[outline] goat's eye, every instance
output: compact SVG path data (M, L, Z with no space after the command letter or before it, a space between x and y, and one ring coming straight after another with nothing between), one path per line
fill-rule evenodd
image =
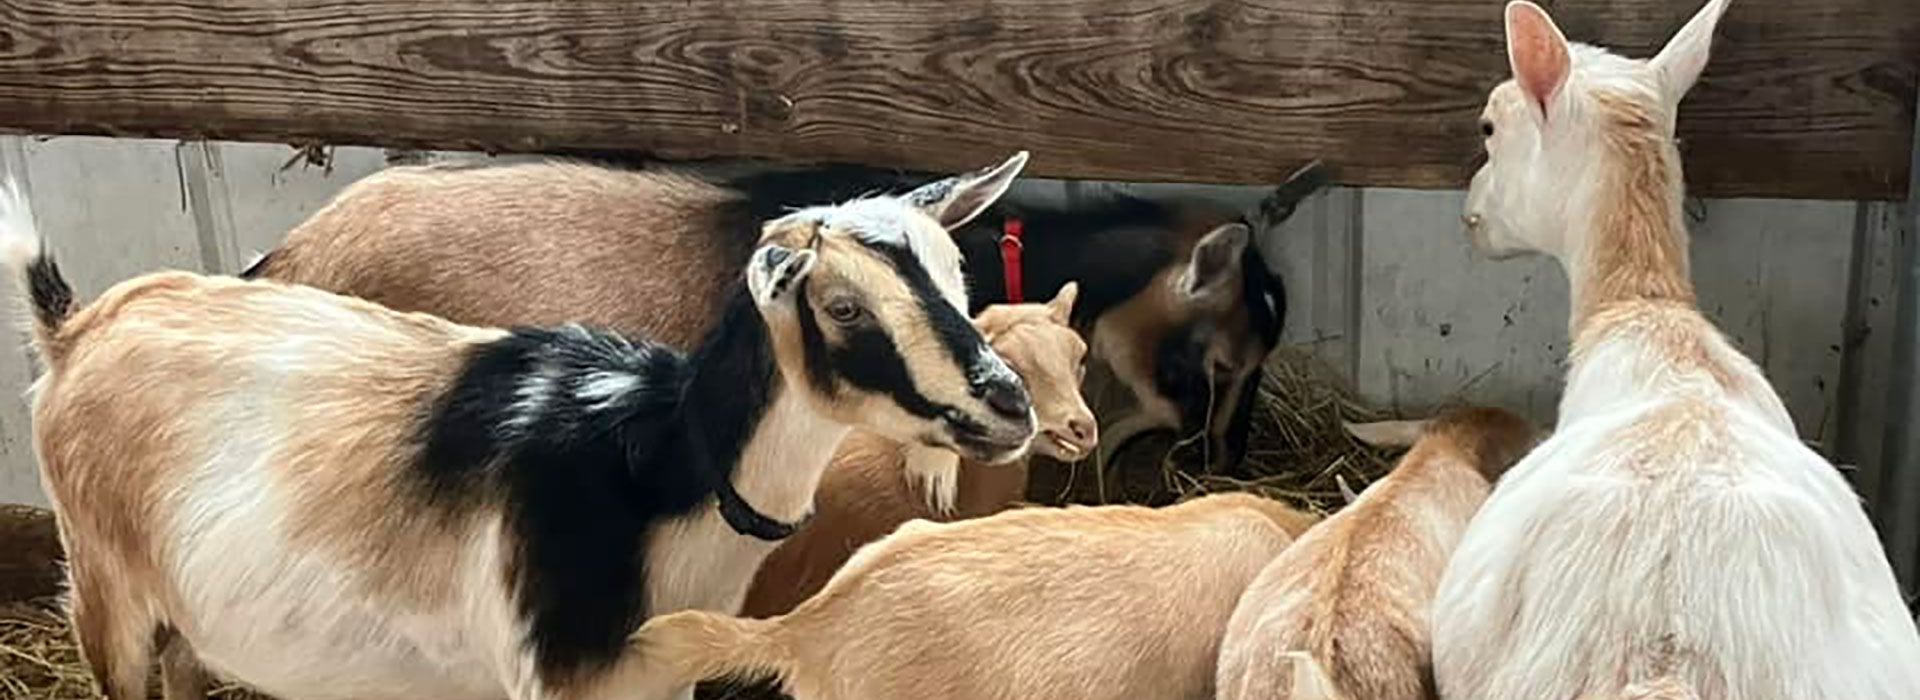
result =
M1495 131L1493 123L1489 120L1484 119L1480 121L1480 130L1484 137L1490 138L1494 135Z
M864 309L856 303L848 300L837 300L829 303L826 307L827 314L834 322L842 324L849 324L859 321L864 315Z

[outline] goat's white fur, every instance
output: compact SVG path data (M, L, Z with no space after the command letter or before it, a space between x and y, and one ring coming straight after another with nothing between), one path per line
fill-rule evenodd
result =
M1628 686L1670 674L1705 700L1893 700L1920 697L1920 642L1872 526L1840 473L1798 439L1786 410L1758 367L1734 348L1683 298L1618 301L1593 295L1618 277L1588 279L1603 250L1590 244L1634 190L1625 174L1669 170L1663 210L1637 215L1663 217L1685 254L1678 163L1670 141L1660 143L1662 163L1622 163L1601 130L1618 127L1602 118L1598 94L1649 113L1670 140L1678 102L1704 66L1713 28L1727 0L1711 0L1652 62L1634 61L1582 44L1566 47L1573 69L1543 98L1514 83L1497 89L1488 113L1501 121L1489 145L1493 158L1475 179L1466 220L1482 248L1549 252L1560 259L1573 283L1576 345L1556 432L1503 478L1466 533L1442 581L1433 615L1435 673L1444 697L1498 700L1620 696ZM1508 6L1510 45L1544 52L1563 40L1538 8L1518 0ZM1550 69L1535 73L1535 84L1553 84ZM1667 261L1685 279L1686 261ZM1542 102L1497 101L1525 95ZM1532 35L1514 42L1515 26Z

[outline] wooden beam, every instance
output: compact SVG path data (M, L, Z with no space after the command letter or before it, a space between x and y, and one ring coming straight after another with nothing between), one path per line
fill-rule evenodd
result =
M1484 92L1506 74L1498 0L358 0L0 0L0 129L37 133L127 135L517 151L617 150L670 159L747 156L793 161L866 163L933 171L979 167L1019 147L1034 151L1033 175L1096 179L1258 183L1276 181L1312 157L1325 157L1345 184L1439 188L1463 187ZM1895 199L1905 195L1920 47L1920 5L1900 0L1736 0L1724 19L1712 63L1681 114L1691 192L1704 195ZM1648 56L1699 6L1697 0L1583 0L1549 3L1569 36Z

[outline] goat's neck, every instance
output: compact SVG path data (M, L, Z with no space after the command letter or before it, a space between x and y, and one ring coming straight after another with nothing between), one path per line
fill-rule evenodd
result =
M961 459L956 491L955 514L958 518L984 517L1007 509L1025 498L1029 474L1030 456L1021 456L1011 462L1002 464L989 464Z
M1572 288L1571 334L1577 348L1596 315L1615 305L1632 302L1664 301L1693 306L1695 299L1690 276L1686 231L1681 210L1681 175L1677 151L1670 141L1649 130L1621 130L1598 137L1596 167L1590 171L1591 184L1575 197L1569 255L1563 259Z
M752 432L733 471L733 483L736 490L748 503L763 514L785 523L795 523L811 512L815 491L839 444L851 428L826 416L800 391L778 391L762 419Z
M784 523L796 523L811 511L813 496L821 476L849 427L823 413L802 388L806 384L788 377L777 364L768 328L742 286L734 295L717 326L692 357L693 373L683 391L681 418L684 438L704 441L704 449L693 451L690 458L711 461L696 468L715 469L726 475L735 490L756 512Z

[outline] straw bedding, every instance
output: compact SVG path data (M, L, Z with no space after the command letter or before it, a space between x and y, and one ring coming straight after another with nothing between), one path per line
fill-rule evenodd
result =
M1344 502L1338 485L1342 479L1356 492L1378 478L1390 465L1389 455L1356 442L1342 429L1342 421L1374 420L1381 417L1354 401L1325 367L1301 350L1283 347L1269 362L1256 399L1247 459L1230 474L1204 474L1205 456L1197 444L1176 445L1159 435L1142 438L1118 456L1114 464L1036 465L1031 500L1040 503L1167 503L1207 492L1249 490L1323 512L1331 512ZM80 658L65 621L52 599L0 602L0 700L92 700L98 697L91 676ZM229 685L213 695L218 700L271 700ZM1113 390L1099 391L1089 390L1089 401L1100 411L1113 400Z

